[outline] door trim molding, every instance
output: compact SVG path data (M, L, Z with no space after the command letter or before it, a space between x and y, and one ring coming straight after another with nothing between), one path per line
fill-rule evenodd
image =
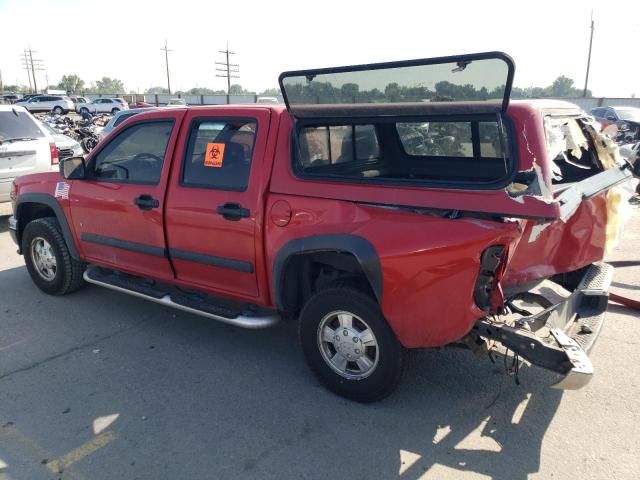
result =
M167 253L165 248L123 240L118 238L110 237L89 233L81 233L81 240L89 243L93 243L120 249L127 250L154 256L163 257L167 258Z
M254 273L254 267L250 262L224 257L215 256L194 252L170 248L169 253L170 257L178 259L207 265L222 268L228 269L245 273Z
M160 247L128 241L112 237L89 233L81 233L81 239L82 241L135 252L165 258L169 257L192 262L251 274L254 273L254 266L249 262L231 258L210 255L178 249L167 249Z

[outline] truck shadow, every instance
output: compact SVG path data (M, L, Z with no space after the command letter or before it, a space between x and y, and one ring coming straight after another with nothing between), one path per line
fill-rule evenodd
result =
M13 299L12 313L29 321L33 332L19 332L26 338L34 336L73 343L54 345L48 357L27 342L1 353L28 357L32 365L20 366L0 379L0 391L8 389L13 393L0 404L0 419L30 433L34 442L61 455L83 443L93 419L116 412L119 419L111 427L118 438L89 462L73 467L86 478L109 478L109 472L119 471L129 478L404 478L457 478L471 472L495 479L518 480L538 471L542 441L562 398L562 392L547 388L554 378L538 370L522 368L518 387L502 366L463 350L415 351L405 381L393 396L377 404L357 404L328 393L307 370L298 344L296 325L286 322L266 331L245 331L96 287L88 287L65 298L45 296L32 286L24 267L0 271L1 300ZM0 330L10 336L19 324L0 315ZM79 337L82 329L109 332L89 343Z

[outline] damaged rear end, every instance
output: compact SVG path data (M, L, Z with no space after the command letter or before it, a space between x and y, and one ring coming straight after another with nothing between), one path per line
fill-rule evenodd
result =
M603 325L608 301L608 291L613 275L613 268L609 265L603 263L592 265L580 271L577 284L565 285L570 293L566 298L534 314L515 305L515 298L507 301L504 313L517 314L516 319L510 322L501 320L499 316L484 318L477 322L473 331L477 345L485 345L478 342L479 337L499 342L513 353L515 362L521 357L532 364L561 374L562 378L554 387L562 389L578 389L586 385L592 377L594 369L588 354L599 335ZM529 302L543 304L540 297L532 299L529 295ZM559 276L558 281L564 278Z
M600 332L604 322L613 268L602 262L606 252L618 242L623 227L630 214L628 201L633 189L630 181L633 177L632 166L622 160L613 141L601 133L598 125L572 105L560 102L524 102L513 104L510 111L522 134L519 142L526 153L520 157L532 162L518 176L508 190L515 201L532 196L546 203L552 212L550 218L529 218L522 221L523 236L514 251L501 283L505 293L505 303L495 316L480 319L474 328L473 335L498 342L511 351L516 361L520 356L535 365L563 375L556 388L579 389L589 382L594 370L588 355ZM533 294L529 292L545 281L551 281L564 290L565 296L553 303L543 294ZM526 298L544 310L534 313L517 306L517 300Z

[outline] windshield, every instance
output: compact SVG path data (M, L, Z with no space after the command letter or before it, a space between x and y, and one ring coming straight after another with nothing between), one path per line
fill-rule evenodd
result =
M632 108L626 109L616 109L617 114L621 119L625 121L640 122L640 109Z
M41 138L45 135L32 118L27 112L20 111L16 109L17 110L4 111L0 111L0 141L12 138Z
M288 107L294 110L296 105L374 103L459 102L477 102L490 103L506 108L513 74L513 63L509 57L500 53L490 53L462 56L388 63L292 72L284 72L279 79Z

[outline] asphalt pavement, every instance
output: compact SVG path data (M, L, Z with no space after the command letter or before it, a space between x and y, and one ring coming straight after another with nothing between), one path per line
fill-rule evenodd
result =
M7 231L7 217L0 212L0 480L79 479L391 479L637 479L640 475L640 382L639 313L611 303L605 327L592 355L597 375L584 390L562 392L548 387L556 377L535 368L522 368L519 387L501 366L462 350L421 351L414 354L406 379L394 396L373 405L356 404L327 392L308 371L298 344L295 324L285 322L269 330L246 331L94 286L65 297L48 297L33 285ZM637 207L620 246L609 256L612 261L640 261L640 211ZM614 285L616 292L640 298L640 269L619 262Z

